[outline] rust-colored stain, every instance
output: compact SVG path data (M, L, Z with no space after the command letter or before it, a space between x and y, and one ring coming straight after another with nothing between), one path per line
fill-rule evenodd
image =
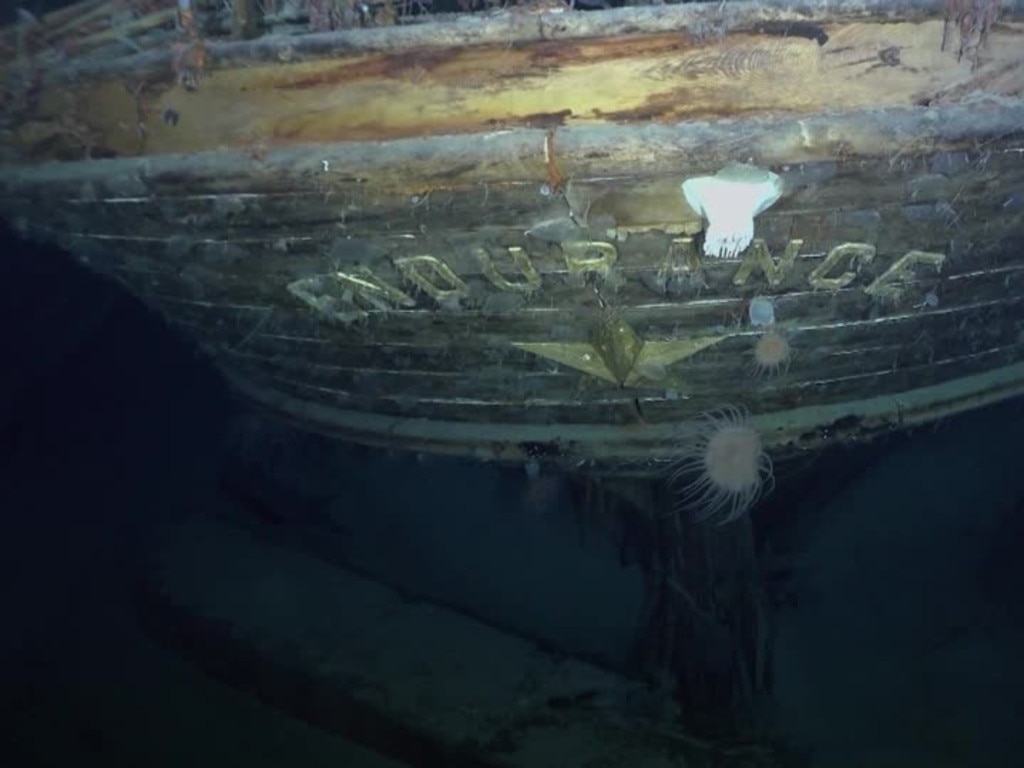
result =
M685 85L671 90L648 95L644 102L628 109L609 111L594 110L593 116L603 121L624 124L647 122L668 123L685 119L720 118L731 118L758 112L756 107L747 107L728 101L723 101L722 105L712 113L694 97L693 90Z
M666 122L679 118L684 107L687 103L687 95L685 87L666 93L652 94L642 104L628 109L609 111L595 110L594 116L605 121L619 123L646 122L650 121L659 122Z
M296 75L283 68L271 87L283 90L300 90L327 85L334 85L379 79L398 80L431 78L445 81L461 77L460 85L486 85L537 75L550 75L553 70L568 66L591 66L635 57L658 56L693 48L694 40L684 33L636 37L606 38L595 41L545 41L512 47L485 45L468 48L417 48L400 52L359 55L343 61L309 63L302 66L313 70Z
M460 59L466 53L456 48L444 49L421 48L404 51L400 54L378 54L360 55L323 67L321 61L314 64L314 70L291 76L288 69L281 69L281 76L271 87L281 90L302 90L323 86L379 79L404 79L409 76L420 76L440 71L445 66Z
M503 118L494 118L489 121L490 126L496 128L502 128L512 124L527 127L548 129L565 125L567 121L572 115L572 110L562 110L558 112L529 114L525 115L509 116Z

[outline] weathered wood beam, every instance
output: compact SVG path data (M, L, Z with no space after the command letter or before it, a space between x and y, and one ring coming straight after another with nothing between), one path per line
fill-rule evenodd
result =
M393 52L338 49L334 57L259 64L221 58L215 45L204 50L209 66L195 68L199 86L187 91L180 81L187 59L161 57L156 68L129 66L131 59L110 76L72 85L47 80L11 147L30 157L44 158L53 145L45 141L74 123L95 137L93 156L132 156L256 147L261 153L278 146L480 133L517 128L681 122L783 112L797 118L814 113L953 103L977 92L1010 97L1020 93L1024 64L1019 42L1024 24L1006 23L994 31L977 69L941 48L943 21L864 21L821 23L821 37L796 35L761 24L731 27L723 43L685 31L603 39L547 40L509 45L490 43L458 48L420 47Z

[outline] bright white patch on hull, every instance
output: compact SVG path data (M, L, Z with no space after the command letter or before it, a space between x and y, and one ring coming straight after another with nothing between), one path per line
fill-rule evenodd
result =
M754 230L753 221L755 216L767 209L781 197L783 190L782 180L777 174L751 165L733 164L726 167L713 176L696 177L683 182L682 189L685 198L690 207L707 221L703 250L706 256L716 258L735 258L751 244Z

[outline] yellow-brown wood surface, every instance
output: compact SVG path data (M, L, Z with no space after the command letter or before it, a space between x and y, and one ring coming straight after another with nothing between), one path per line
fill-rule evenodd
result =
M899 20L867 17L836 21L758 20L748 14L730 27L728 14L717 27L703 20L666 32L585 38L530 39L521 35L521 20L509 18L508 42L501 42L501 19L491 21L481 43L452 46L440 32L436 44L423 32L395 51L327 42L315 56L285 38L259 42L260 56L245 58L248 43L208 43L197 63L183 41L164 53L124 60L124 65L69 82L45 72L35 104L22 115L6 139L10 150L30 159L150 155L227 148L250 148L255 154L280 145L481 133L522 126L547 127L611 123L674 122L785 113L796 116L824 111L953 103L977 92L1016 96L1024 83L1024 25L1008 20L993 29L975 56L959 58L953 45L942 51L943 18ZM181 72L194 64L197 87L187 90Z

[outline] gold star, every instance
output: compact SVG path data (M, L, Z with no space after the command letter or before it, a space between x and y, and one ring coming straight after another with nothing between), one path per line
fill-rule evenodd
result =
M667 377L665 371L669 366L719 342L728 335L705 336L661 341L646 341L640 338L629 324L622 318L611 315L602 319L594 329L589 342L514 342L514 346L550 360L555 361L620 386L637 386L646 381L649 386L665 386Z

